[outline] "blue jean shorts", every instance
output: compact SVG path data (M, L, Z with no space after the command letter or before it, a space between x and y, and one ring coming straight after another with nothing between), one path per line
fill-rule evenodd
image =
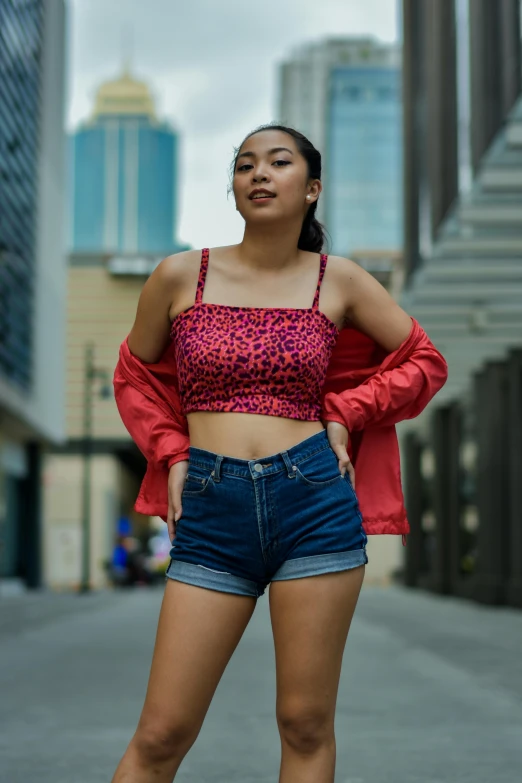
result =
M359 503L347 472L343 475L339 472L338 459L328 441L325 429L284 451L255 460L246 460L214 453L200 448L189 447L189 466L182 494L182 515L178 521L166 575L175 580L215 590L256 597L263 595L267 584L274 581L300 578L355 568L368 562L366 551L367 537L363 528Z

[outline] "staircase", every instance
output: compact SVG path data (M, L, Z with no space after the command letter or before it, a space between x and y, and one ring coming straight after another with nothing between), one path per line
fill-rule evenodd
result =
M486 360L505 357L510 347L522 344L522 95L485 156L471 191L460 197L440 228L430 256L414 274L408 288L404 290L400 302L406 311L418 320L449 363L448 382L435 398L437 404L462 395L469 388L470 374Z

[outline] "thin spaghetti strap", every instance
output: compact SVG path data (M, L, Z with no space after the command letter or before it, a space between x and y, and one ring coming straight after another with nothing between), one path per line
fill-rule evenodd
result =
M209 248L203 248L201 256L201 260L199 274L197 288L195 302L197 303L201 303L206 277L208 267L209 255Z
M320 259L320 269L318 282L313 303L312 309L314 310L318 309L320 290L321 285L325 270L328 257L326 254L321 254Z

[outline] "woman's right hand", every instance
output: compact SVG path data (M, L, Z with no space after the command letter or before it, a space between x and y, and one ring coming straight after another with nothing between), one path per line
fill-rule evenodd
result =
M172 465L169 471L168 482L168 508L167 523L169 536L171 541L175 538L176 530L176 525L182 513L181 496L187 473L189 464L188 460L183 460Z

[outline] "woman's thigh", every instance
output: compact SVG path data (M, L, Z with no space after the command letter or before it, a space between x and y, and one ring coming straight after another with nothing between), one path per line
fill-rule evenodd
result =
M277 693L277 713L280 726L313 728L333 724L342 660L348 633L363 582L365 569L363 565L348 570L303 578L272 582L269 591L270 612L275 646Z
M150 734L159 733L166 740L171 733L182 739L184 735L194 740L198 733L220 679L254 611L256 598L198 587L174 580L167 580L159 620L152 663L146 697L138 729Z

